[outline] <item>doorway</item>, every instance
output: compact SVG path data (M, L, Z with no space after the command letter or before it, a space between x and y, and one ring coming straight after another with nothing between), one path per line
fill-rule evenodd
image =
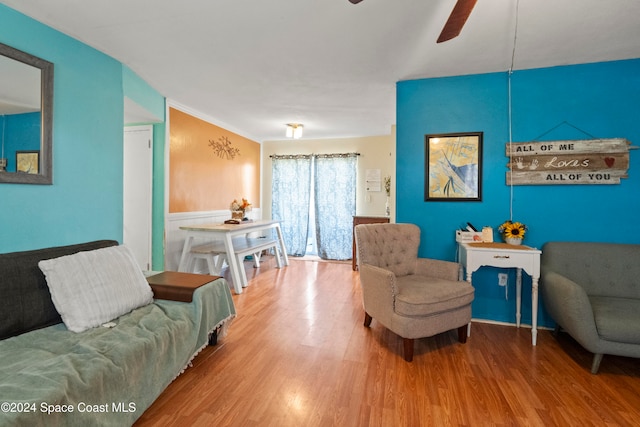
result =
M152 263L152 196L153 164L153 130L152 125L127 127L124 129L123 180L123 243L132 251L141 270L150 270Z

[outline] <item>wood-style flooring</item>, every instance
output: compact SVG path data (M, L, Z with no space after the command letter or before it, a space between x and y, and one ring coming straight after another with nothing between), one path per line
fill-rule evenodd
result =
M365 328L358 273L352 271L350 263L338 263L291 260L290 266L278 270L272 257L264 257L259 270L245 262L250 285L242 295L233 295L238 315L217 346L207 348L194 359L193 365L174 381L139 419L136 426L375 426L640 426L640 359L605 356L597 376L590 373L592 356L563 332L557 338L548 330L539 331L537 347L531 347L530 329L474 322L467 344L459 344L456 330L433 337L416 340L413 363L404 362L402 355L402 340L373 320L370 328Z

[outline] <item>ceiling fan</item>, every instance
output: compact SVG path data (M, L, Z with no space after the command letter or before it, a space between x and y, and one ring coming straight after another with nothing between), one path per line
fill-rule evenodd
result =
M437 43L448 41L458 36L472 11L477 1L478 0L457 0L457 1L447 21L444 26L442 31L437 40ZM348 0L353 4L357 4L363 0Z

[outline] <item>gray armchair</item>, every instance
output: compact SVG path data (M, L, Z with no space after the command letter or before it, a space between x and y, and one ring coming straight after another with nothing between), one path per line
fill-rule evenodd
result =
M457 328L460 342L465 343L467 336L467 327L471 319L471 303L474 297L474 288L466 282L458 281L459 267L458 263L422 258L418 258L418 249L420 242L420 229L414 224L368 224L356 226L355 231L357 254L365 315L364 326L369 327L373 318L403 339L405 360L411 362L413 358L414 339L428 337Z
M543 247L541 261L541 291L546 310L557 323L556 334L562 329L570 335L583 347L594 354L591 369L592 374L597 373L604 354L639 358L640 351L640 245L628 244L573 242L547 242Z

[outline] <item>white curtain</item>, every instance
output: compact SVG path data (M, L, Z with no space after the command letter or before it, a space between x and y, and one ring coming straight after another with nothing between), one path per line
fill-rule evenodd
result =
M309 224L309 213L312 160L311 156L298 155L300 156L272 156L272 218L280 221L284 240L289 255L296 256L304 256L306 252L308 228Z
M356 182L357 158L355 154L342 155L316 156L315 161L315 198L316 238L318 250L318 256L323 259L343 260L352 258L353 220L356 204Z
M306 252L310 209L314 209L315 225L315 234L319 256L324 259L344 260L352 258L352 239L353 215L355 215L356 193L357 154L350 154L272 156L272 218L280 221L287 250L291 256L304 256ZM315 205L310 207L312 190L314 194Z

